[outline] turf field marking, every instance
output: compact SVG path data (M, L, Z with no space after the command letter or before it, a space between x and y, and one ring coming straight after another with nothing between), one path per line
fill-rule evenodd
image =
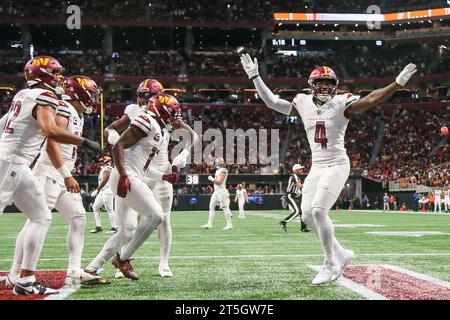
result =
M67 287L61 287L63 288L59 289L59 293L54 295L50 295L43 300L63 300L73 293L81 287L81 285L77 285L77 286L71 288Z
M351 265L346 268L344 275L347 278L374 291L379 294L393 300L446 300L450 299L450 283L436 279L426 275L418 273L395 266L389 265Z
M380 227L386 227L386 225L367 224L335 224L334 227L339 228L363 228Z
M430 276L423 274L422 274L393 265L380 265L386 269L390 269L399 272L404 273L413 277L430 282L434 284L442 286L447 288L450 289L450 283L439 279L434 278Z
M418 237L436 235L450 235L450 233L441 232L437 231L396 231L392 232L382 231L376 231L372 232L366 232L366 234L369 234L383 236L393 236L414 237Z
M336 284L337 283L358 294L367 299L372 300L387 300L389 299L384 296L379 294L372 290L353 281L343 276L340 277L340 278L336 280ZM322 267L323 266L312 265L307 266L317 272L319 272Z
M251 258L262 259L269 258L267 259L276 258L293 258L297 259L304 258L310 258L323 257L323 254L293 254L289 255L214 255L216 256L208 255L176 256L171 256L170 259L180 259L184 260L191 259L226 259L233 258L246 259ZM437 252L435 253L358 253L358 257L425 257L437 257L450 256L450 252ZM42 258L38 261L67 261L67 258L58 258ZM133 259L152 259L159 260L159 256L137 256ZM11 259L0 259L0 262L11 262ZM93 260L95 257L88 258L86 257L81 260Z

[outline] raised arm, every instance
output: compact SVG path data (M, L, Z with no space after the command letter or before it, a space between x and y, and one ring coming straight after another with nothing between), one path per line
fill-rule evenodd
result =
M188 157L193 146L194 146L199 142L199 138L197 133L188 125L180 120L178 128L176 129L183 129L189 132L190 136L190 144L186 145L186 146L179 155L178 155L174 158L172 162L172 166L175 166L179 168L183 168L186 166L187 162L187 157Z
M243 67L249 78L252 80L259 95L267 106L272 109L278 112L286 115L290 115L292 107L291 102L280 98L276 97L273 93L265 84L259 75L258 70L258 63L255 57L253 62L248 52L245 54L241 55L241 63Z
M353 103L346 111L346 117L353 115L358 115L383 102L393 95L397 90L403 87L407 83L410 78L417 70L415 64L409 63L403 70L396 78L395 82L394 82L383 88L377 89L373 91L368 95Z

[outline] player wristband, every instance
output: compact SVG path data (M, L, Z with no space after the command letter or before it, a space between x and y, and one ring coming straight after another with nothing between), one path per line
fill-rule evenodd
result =
M259 74L256 75L250 78L250 80L254 80L260 76Z
M63 178L65 179L72 176L72 175L69 169L64 165L62 166L61 167L56 169Z

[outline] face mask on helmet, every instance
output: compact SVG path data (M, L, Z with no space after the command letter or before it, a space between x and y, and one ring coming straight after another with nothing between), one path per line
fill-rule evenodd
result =
M314 81L312 85L312 89L314 97L315 97L322 102L326 103L332 99L336 92L337 86L336 81L333 79L319 79L315 81Z
M64 83L64 90L66 95L75 100L79 102L83 109L82 111L87 114L91 113L99 107L100 103L100 91L97 86L95 82L91 79L87 77L81 76L73 76L73 77L66 79Z

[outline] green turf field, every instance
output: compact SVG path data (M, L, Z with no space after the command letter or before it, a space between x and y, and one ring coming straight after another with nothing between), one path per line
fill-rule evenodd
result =
M105 275L114 281L111 285L98 286L86 285L71 295L68 299L364 299L357 294L335 283L317 287L309 284L316 273L307 266L322 264L323 257L319 242L312 233L299 233L299 222L290 223L286 233L280 230L277 222L286 215L286 211L248 211L246 219L238 219L235 211L233 219L234 231L222 231L225 221L222 214L217 214L213 230L203 230L198 227L207 221L207 212L172 212L173 240L170 265L174 274L174 278L161 278L157 272L159 251L156 234L152 235L145 245L136 252L133 264L141 279L137 283L127 279L113 280L115 269L109 262L105 267ZM359 211L331 212L331 217L336 226L335 230L338 239L344 247L354 250L357 256L353 264L391 264L434 277L446 281L450 281L450 235L433 235L418 237L368 235L371 231L435 231L450 233L450 215L441 215L405 213L390 213ZM55 213L53 223L49 230L39 264L38 269L65 269L67 265L65 239L68 225L61 215ZM4 214L0 219L0 270L8 270L13 255L15 238L25 220L22 214ZM92 234L87 232L83 257L83 266L87 264L99 251L110 234ZM370 224L379 226L349 228L348 224ZM89 212L87 231L94 227L93 216ZM104 229L109 226L106 214L102 216Z

